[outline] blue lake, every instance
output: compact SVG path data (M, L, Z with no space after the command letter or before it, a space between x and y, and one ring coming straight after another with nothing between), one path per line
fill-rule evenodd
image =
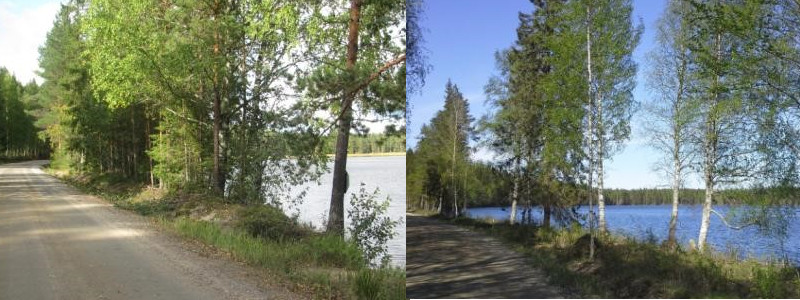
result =
M787 216L789 221L788 234L785 240L762 233L755 227L748 227L738 230L727 227L717 216L712 214L707 243L714 249L721 251L735 250L743 257L752 257L762 259L787 257L796 264L800 264L800 208L796 207L790 210L794 215ZM615 205L606 207L606 218L609 231L643 240L652 234L658 241L666 240L671 210L671 205ZM679 209L678 225L676 235L682 246L688 245L690 240L696 241L698 237L702 211L702 205L682 205ZM468 208L468 216L475 218L491 218L501 221L508 221L510 214L510 208L505 207ZM540 208L534 206L532 216L535 222L540 223L542 218L542 212ZM723 212L728 209L723 206L715 206L715 210ZM578 212L584 214L589 211L587 207L581 207ZM522 212L518 208L517 220L521 220Z

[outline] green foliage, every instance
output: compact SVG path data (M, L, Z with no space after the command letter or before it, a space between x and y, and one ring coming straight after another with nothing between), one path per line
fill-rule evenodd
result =
M388 209L390 203L389 199L379 203L376 199L379 191L377 189L370 194L366 189L364 183L361 183L358 194L354 194L350 201L350 207L347 212L350 219L350 223L349 230L350 238L359 248L363 252L366 259L371 264L386 267L391 259L388 253L387 242L396 235L395 227L401 222L398 220L393 220L385 215Z
M314 116L314 109L295 99L300 89L293 83L298 73L306 73L311 66L300 67L298 63L310 55L301 29L318 16L311 14L313 3L244 1L211 3L179 1L166 6L158 1L129 2L116 0L83 1L73 0L63 6L41 52L40 64L46 81L41 90L38 126L44 127L58 161L76 171L91 173L115 173L171 190L191 190L213 192L231 202L251 204L288 197L288 188L316 179L324 170L325 158L319 137L322 124Z
M469 103L463 96L456 85L449 81L445 87L445 99L443 109L437 112L431 122L422 126L420 139L416 149L407 163L407 186L408 194L407 199L417 200L424 197L441 205L442 213L451 217L459 214L456 210L464 201L467 188L467 180L472 177L467 174L471 171L470 164L470 149L469 140L473 138L474 132L472 125L473 119L469 113Z
M0 161L42 158L49 154L45 141L39 135L40 129L35 126L35 119L32 110L38 109L37 97L39 97L39 86L33 81L23 86L6 68L0 68Z
M296 240L301 239L307 236L311 233L310 229L302 227L297 221L288 217L280 208L270 205L260 205L241 208L237 214L236 227L249 234L254 237L259 237L272 240Z

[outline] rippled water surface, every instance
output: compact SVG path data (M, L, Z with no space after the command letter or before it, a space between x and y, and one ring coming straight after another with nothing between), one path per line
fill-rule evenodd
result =
M800 265L800 208L795 207L789 210L793 215L787 216L789 221L788 236L783 242L778 238L763 233L754 227L749 227L739 230L727 228L717 216L712 215L707 243L715 249L722 251L735 250L743 257L749 256L758 258L775 257L786 257ZM609 231L634 237L640 239L645 239L652 234L659 241L666 239L671 209L671 205L619 205L615 206L606 206L606 215ZM690 240L696 241L698 237L702 210L702 205L685 205L680 207L678 225L676 234L681 244L687 245ZM468 216L478 218L493 218L497 220L509 220L509 207L468 208ZM535 207L532 214L535 221L540 221L542 217L542 211ZM716 206L715 210L726 211L728 207ZM578 211L585 213L589 210L584 207ZM517 220L521 218L521 212L518 212Z
M405 170L406 160L405 156L388 156L384 157L348 157L347 170L350 177L350 186L345 199L345 213L349 208L349 200L354 193L358 193L360 182L365 183L367 191L372 191L376 188L380 189L378 200L384 201L388 195L391 200L387 215L394 219L402 219L402 223L396 227L397 235L388 244L388 249L393 265L401 267L405 265L405 226L406 192L405 188L406 174ZM326 218L329 209L332 183L332 173L322 175L321 185L309 184L305 201L300 207L299 219L303 222L309 222L318 228L325 228L323 222ZM334 169L332 160L329 165L329 170ZM345 226L349 226L349 220L346 220Z

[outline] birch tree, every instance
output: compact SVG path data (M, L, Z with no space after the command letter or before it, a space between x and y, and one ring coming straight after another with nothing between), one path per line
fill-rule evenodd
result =
M632 19L632 2L627 0L609 0L605 1L590 1L585 4L586 16L586 65L589 102L587 106L589 145L590 173L596 172L597 182L598 224L601 231L606 231L605 204L603 193L604 183L604 162L619 150L630 135L630 120L636 105L632 93L635 84L636 64L632 58L633 51L638 44L643 29L642 25L634 26ZM591 182L593 176L588 178Z
M694 134L693 145L701 155L699 164L705 188L702 217L697 244L699 250L704 251L709 229L711 214L717 214L727 223L723 216L713 209L714 198L718 197L717 189L721 186L738 184L752 178L758 171L758 126L760 114L753 110L754 97L757 93L752 66L756 64L759 54L754 44L759 42L752 33L758 31L765 6L760 3L754 2L748 5L714 2L692 2L692 9L687 12L690 21L693 25L688 45L692 60L697 64L698 87L692 95L698 102L697 110L700 114Z
M680 193L685 175L691 162L693 152L689 148L689 131L696 116L696 108L690 100L688 94L692 87L690 54L687 46L689 30L685 17L690 5L683 0L670 1L658 23L656 36L658 44L649 54L651 65L648 80L650 88L654 93L654 98L647 104L648 120L647 130L650 136L650 142L653 147L665 155L664 165L656 166L662 170L671 178L672 198L672 206L669 224L667 244L673 246L677 243L675 234L677 225Z

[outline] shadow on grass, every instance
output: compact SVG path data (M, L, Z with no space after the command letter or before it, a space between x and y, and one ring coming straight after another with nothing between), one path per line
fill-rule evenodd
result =
M768 263L751 260L742 261L711 252L705 253L666 248L651 242L641 242L613 235L601 235L597 242L596 258L592 261L588 261L588 236L583 229L576 227L569 229L556 230L527 226L488 223L480 220L456 219L449 222L481 231L500 238L531 259L533 266L541 268L548 274L553 284L574 288L584 295L615 298L791 298L800 297L800 273L796 267L784 264Z

